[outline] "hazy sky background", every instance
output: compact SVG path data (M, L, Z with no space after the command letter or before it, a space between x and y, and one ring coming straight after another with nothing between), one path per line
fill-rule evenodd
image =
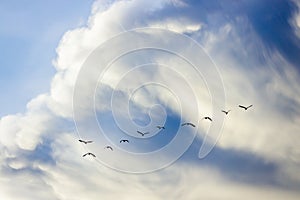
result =
M38 1L12 1L0 2L0 80L1 84L0 115L0 199L15 200L49 199L53 200L100 199L287 199L300 199L300 78L299 74L300 36L300 2L278 0L252 1L238 0L224 1L188 0L122 1L100 0L96 1L53 1L46 3ZM196 69L206 76L201 77L189 63L170 52L147 49L132 52L120 57L110 65L100 79L97 73L105 70L104 63L123 49L130 48L150 41L152 46L171 45L174 52L179 52L196 62L200 53L196 55L192 43L183 43L189 39L198 42L217 67L218 74L209 60L202 59ZM177 155L177 153L192 142L187 151L173 164L160 170L144 174L132 174L117 171L99 163L103 161L113 167L136 170L152 169ZM162 34L140 30L124 37L124 31L143 27L151 27L174 31L174 35ZM202 159L198 158L199 148L207 140L218 142L209 155ZM137 153L153 152L169 145L176 137L181 139L168 150L152 157L142 156L137 159ZM78 138L95 140L92 144L83 145L78 142ZM196 128L179 126L188 120L196 124ZM238 108L238 104L255 105L247 111ZM151 132L143 138L137 134L136 130ZM88 151L95 153L97 158L81 156ZM120 144L119 139L130 139L130 144ZM167 129L160 131L154 126L163 124ZM220 109L232 109L226 117ZM205 116L212 116L213 122L201 119ZM113 146L113 152L103 148L107 145ZM182 33L187 40L177 39ZM143 38L140 43L130 38ZM227 100L221 99L224 91ZM93 81L99 81L96 89Z

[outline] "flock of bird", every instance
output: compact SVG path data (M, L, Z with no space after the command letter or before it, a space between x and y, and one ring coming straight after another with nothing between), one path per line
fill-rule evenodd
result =
M87 144L94 142L90 140L84 141L86 140L79 139L78 141L86 145ZM238 107L244 109L246 111L251 107L254 105L245 106L241 105L238 105ZM189 126L196 127L193 123L189 122L187 122L180 125L183 126ZM88 152L83 155L83 157L90 155L88 156L96 157L96 155L90 152ZM138 131L136 132L142 136L146 136L144 135L151 133L149 132L144 132ZM212 122L213 121L211 117L206 116L202 118L203 119L208 120ZM221 112L225 113L225 115L228 115L231 110L221 110ZM129 140L125 139L123 139L119 141L121 142L119 143L129 143ZM104 149L108 149L112 151L113 151L113 148L110 146L108 145L104 147ZM161 130L166 128L163 126L159 126L159 125L155 127Z

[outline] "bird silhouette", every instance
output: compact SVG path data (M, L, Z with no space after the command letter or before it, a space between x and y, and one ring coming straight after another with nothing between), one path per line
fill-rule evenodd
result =
M212 119L211 118L206 116L207 117L202 118L204 119L208 119L206 120L212 121Z
M129 143L129 140L125 139L121 140L120 139L120 143L125 142Z
M144 132L144 133L140 131L137 131L137 133L141 134L143 136L147 134L149 134L149 132Z
M228 114L231 110L227 110L229 111L222 110L222 112L226 114L227 116Z
M245 109L246 110L253 106L253 105L246 106L240 105L239 106L239 107Z
M165 129L165 127L163 126L156 126L157 128L161 130L161 129Z
M79 139L78 141L85 144L92 143L94 141L86 141Z
M83 157L84 157L88 155L92 155L91 156L95 157L97 156L92 153L89 152L83 155Z
M106 146L105 149L111 149L109 150L113 151L113 148L110 146Z
M187 123L183 123L181 126L189 125L193 127L194 127L196 126L192 123L188 122Z

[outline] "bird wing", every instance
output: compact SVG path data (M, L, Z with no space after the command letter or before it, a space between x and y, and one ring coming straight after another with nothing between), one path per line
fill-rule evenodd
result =
M138 133L142 135L143 135L143 133L139 131L136 132Z
M239 105L239 107L246 109L246 107L241 105Z
M81 142L85 142L83 140L80 139L77 141Z
M189 125L194 127L196 126L192 123L187 123L187 125Z
M253 106L254 105L249 105L247 108L247 109Z
M206 119L211 121L213 120L209 117L204 117L204 119Z
M89 154L87 154L87 153L82 156L84 157Z
M94 141L86 141L86 143L92 143Z
M184 123L180 126L184 126L188 124L187 123Z

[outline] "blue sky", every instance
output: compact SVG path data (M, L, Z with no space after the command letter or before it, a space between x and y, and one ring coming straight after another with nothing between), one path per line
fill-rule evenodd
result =
M0 37L1 49L0 70L1 96L0 105L0 199L15 200L49 199L53 200L86 199L175 199L299 199L300 177L300 88L299 60L300 46L300 2L289 0L246 1L242 0L222 1L189 0L123 1L100 0L96 1L54 1L43 3L38 1L0 2ZM77 139L94 140L92 144L82 145ZM93 152L97 157L81 157L85 152ZM239 104L254 106L246 111L238 107ZM192 122L196 127L180 125L185 122ZM137 130L150 133L144 136L138 135ZM165 125L165 130L159 130L156 125ZM128 139L130 143L120 143L120 139ZM108 145L113 146L114 152L104 147ZM227 116L220 110L231 110ZM211 117L213 121L204 120L205 115Z
M0 63L1 67L1 83L0 90L3 95L0 101L1 108L0 116L20 112L24 112L28 101L40 93L47 92L49 89L51 79L55 72L51 62L55 57L55 50L63 33L69 29L77 27L83 24L87 19L89 15L92 1L54 1L50 2L32 1L0 1L0 7L1 11L0 18L1 29L0 27L1 59Z

